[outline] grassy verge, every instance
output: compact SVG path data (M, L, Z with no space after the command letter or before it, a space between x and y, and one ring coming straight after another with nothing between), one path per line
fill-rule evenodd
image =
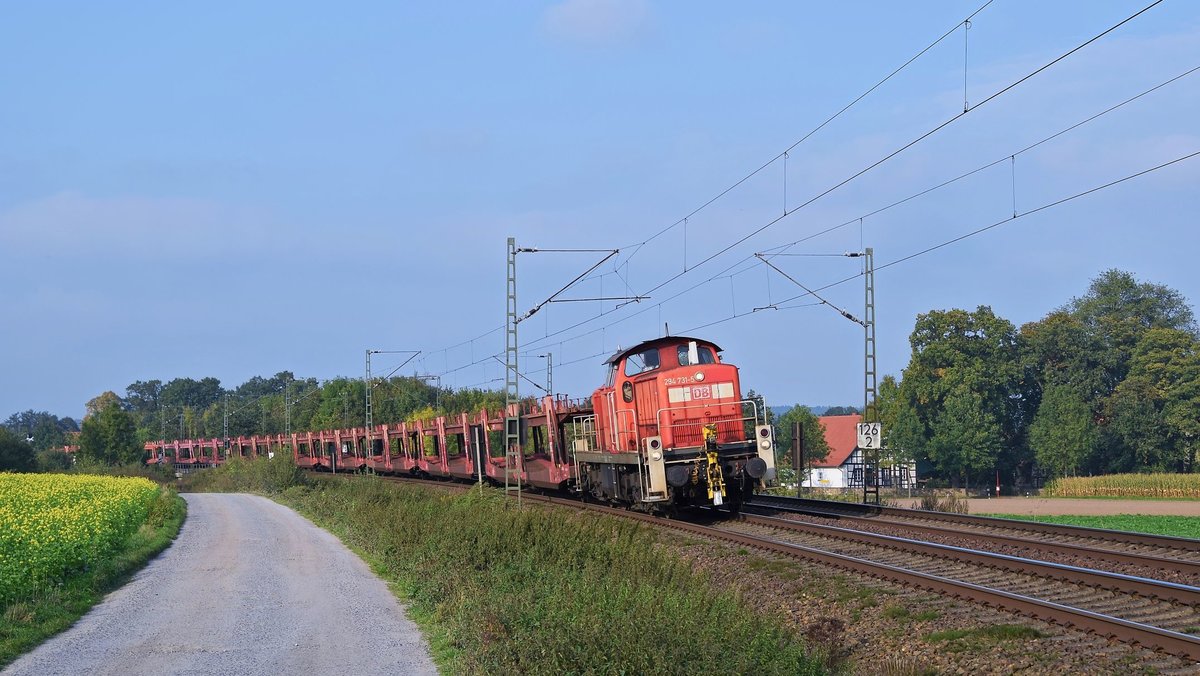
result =
M369 477L305 479L282 491L269 492L255 479L274 480L288 472L283 463L259 461L195 477L194 486L266 492L334 533L372 565L410 605L410 615L425 628L440 668L451 673L588 673L801 674L822 672L820 661L806 654L802 638L783 628L782 620L754 609L754 600L715 590L708 580L659 545L655 530L621 519L529 505L519 510L494 489L457 494L385 482Z
M168 546L178 533L186 514L186 504L172 489L161 489L151 507L147 521L133 534L115 554L97 565L70 577L52 589L14 600L0 608L0 667L8 664L21 654L69 627L109 592L119 587L156 555Z
M1200 518L1185 516L1153 515L1037 515L989 514L985 516L1071 525L1200 539Z

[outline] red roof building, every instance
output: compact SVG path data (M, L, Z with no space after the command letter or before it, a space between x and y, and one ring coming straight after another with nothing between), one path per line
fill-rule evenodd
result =
M825 459L813 463L813 467L840 467L846 463L856 449L857 441L857 425L862 420L859 414L836 416L822 416L817 418L824 430L825 439L829 447L829 452Z
M806 487L838 489L863 487L863 453L858 447L858 425L862 419L860 414L847 415L818 417L830 450L824 459L812 462L809 474L803 478L801 485ZM879 482L882 487L910 487L916 479L915 467L897 464L882 458L880 465Z

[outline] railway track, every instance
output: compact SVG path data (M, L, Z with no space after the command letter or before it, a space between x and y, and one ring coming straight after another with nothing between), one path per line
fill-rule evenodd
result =
M827 527L751 515L710 524L681 520L669 520L608 507L589 505L583 507L787 556L813 561L987 605L1181 657L1193 662L1200 662L1200 637L1184 630L1200 631L1200 588L1173 583L957 547L845 529L831 530ZM581 507L577 502L544 496L531 496L536 500Z
M708 521L669 519L542 494L525 493L526 500L610 514L789 557L812 561L990 606L1163 652L1200 664L1200 637L1189 632L1200 632L1200 587L1095 569L817 523L800 522L780 517L745 514L738 518ZM451 488L446 482L423 482Z
M1200 541L1181 538L984 517L771 496L756 496L755 501L744 508L747 513L784 518L904 537L920 537L929 541L992 551L998 553L1089 568L1099 567L1109 571L1196 586L1200 584Z

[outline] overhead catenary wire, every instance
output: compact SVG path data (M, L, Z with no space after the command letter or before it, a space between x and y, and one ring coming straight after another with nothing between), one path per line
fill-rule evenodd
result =
M935 134L949 125L983 106L1124 25L1162 2L1157 0L1138 11L1072 48L994 92L966 111L960 112L866 167L787 212L769 220L763 225L690 267L688 273L770 228L789 216L831 193ZM550 333L546 338L554 337L604 316L608 312L586 319L562 330ZM649 295L686 274L677 273L641 294ZM678 297L678 293L666 300ZM1007 160L1007 156L997 162Z
M773 264L768 261L760 254L755 254L763 263L806 291L810 295L820 301L820 304L827 305L844 317L856 323L866 327L866 322L859 319L846 310L836 305L809 288Z
M1015 221L1073 201L1200 156L1200 149L1151 167L1038 206L1005 218L936 244L906 255L875 267L876 272L889 268L941 249L974 236L984 233ZM862 277L862 272L815 288L817 292L836 287ZM780 301L785 303L801 299L813 295L807 292Z
M982 99L979 103L965 111L958 113L861 170L818 194L784 214L771 219L763 225L693 265L689 266L687 273L677 273L642 294L648 295L718 257L751 238L772 227L780 221L854 180L928 138L964 116L976 110L1112 32L1159 4L1163 1L1157 0L1097 34ZM619 307L606 311L602 311L595 317L589 318L534 340L533 344L552 338L601 318L619 309ZM644 245L673 226L669 226L637 246L630 258ZM740 183L738 183L692 212L689 217L717 199ZM453 372L479 364L477 359L475 362L451 369L447 373ZM654 306L648 306L645 310L653 309L681 294L676 294ZM744 178L742 182L770 164L769 163ZM961 21L954 29L961 25ZM642 313L638 311L634 316Z
M905 61L827 118L777 154L704 202L680 219L654 233L644 241L621 248L633 250L624 260L627 271L629 261L646 245L680 225L686 226L689 220L785 156L841 116L953 34L960 27L967 23L992 4L993 0L988 0ZM449 347L428 350L427 353L436 353L462 346L504 329L502 324L474 338ZM688 270L685 248L684 271ZM622 278L628 286L628 273ZM786 212L786 195L784 208Z
M805 201L793 209L770 221L695 264L692 269L696 269L773 226L788 216L808 206L885 163L969 114L973 112L1110 33L1161 3L1164 0L1155 1L1103 31L991 94L974 106L954 115L878 160ZM685 273L679 273L646 291L644 295L649 295L678 278Z
M1012 152L941 182L854 218L818 231L788 243L768 248L769 256L796 256L819 255L840 256L845 254L812 254L786 253L786 249L856 223L861 226L863 219L872 217L970 177L1030 151L1088 124L1199 71L1200 66L1196 66L1120 101L1079 121ZM659 308L664 304L718 279L724 279L726 273L747 262L755 261L749 266L732 274L737 275L758 266L754 255L749 255L691 288L679 292L632 314L627 318L634 318L647 311ZM552 338L589 323L593 318L589 318L550 333L543 338ZM569 342L596 333L602 329L595 329L560 341ZM474 361L452 370L457 371L477 365L488 358ZM617 310L619 306L603 312L600 316L605 316ZM536 339L533 343L539 343L543 339Z
M690 212L682 218L660 230L636 245L631 245L635 249L628 258L632 258L640 248L690 219L785 156L829 124L834 121L918 59L950 36L960 27L992 4L993 0L988 0L965 18L960 21L884 77L782 151L723 190Z
M787 249L820 236L857 223L860 225L860 249L861 247L861 226L863 219L874 216L970 177L1007 161L1015 163L1015 158L1076 129L1092 122L1175 82L1200 71L1200 66L1196 66L1142 91L1041 139L1025 146L1014 152L981 165L931 187L912 194L857 217L808 235L800 239L785 244L767 248L771 256L808 256L829 255L834 256L840 254L818 254L784 253ZM1015 214L1015 173L1014 175L1014 209Z

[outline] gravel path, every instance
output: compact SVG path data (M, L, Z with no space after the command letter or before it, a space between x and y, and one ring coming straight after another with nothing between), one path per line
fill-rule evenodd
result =
M437 674L426 643L386 585L335 538L291 510L258 496L231 494L185 494L190 513L176 542L130 581L91 610L76 625L13 663L3 674L220 674L346 674L379 673Z

